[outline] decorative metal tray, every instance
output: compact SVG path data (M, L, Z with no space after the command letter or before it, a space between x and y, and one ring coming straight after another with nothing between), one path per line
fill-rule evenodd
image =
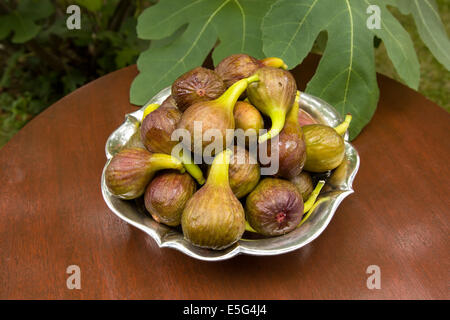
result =
M286 253L303 247L318 237L329 224L339 205L349 194L353 193L352 183L358 170L360 161L357 151L348 141L348 135L345 136L345 158L342 164L328 177L316 204L313 208L310 217L303 225L286 235L269 238L258 238L245 232L242 239L227 249L217 251L196 247L185 240L180 228L172 228L156 222L146 211L141 198L134 200L123 200L113 197L109 192L105 184L105 169L113 155L124 147L137 146L143 146L140 140L139 125L145 106L139 110L126 115L124 123L110 135L106 143L105 151L108 160L102 173L101 184L102 193L105 201L109 208L120 218L150 235L160 247L167 247L176 249L190 256L201 260L216 261L228 259L239 254L260 255L276 255ZM334 126L340 123L342 119L338 112L331 106L317 97L301 93L301 107L315 118L318 122ZM170 94L170 87L163 90L150 100L147 104L156 103L162 103Z

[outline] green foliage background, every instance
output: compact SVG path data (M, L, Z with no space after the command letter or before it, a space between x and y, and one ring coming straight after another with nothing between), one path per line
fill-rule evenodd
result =
M7 142L19 129L40 112L62 97L84 84L105 74L136 62L138 55L149 47L149 42L138 38L136 32L137 17L148 7L158 1L130 0L77 0L73 1L27 0L1 0L0 5L0 80L0 146ZM420 39L414 22L411 16L402 15L398 9L390 8L391 12L401 23L411 36L420 63L421 75L419 86L420 92L450 112L450 74L432 55ZM396 79L401 80L388 57L384 43L382 42L375 51L376 70ZM67 30L66 25L67 15L65 11L70 4L79 4L82 8L82 30ZM437 0L440 15L448 35L450 24L450 0ZM171 38L151 41L150 47L156 48L170 44ZM162 39L167 26L161 26L155 31ZM322 52L320 44L316 43L312 51ZM259 10L267 9L262 5ZM215 55L221 55L219 50Z

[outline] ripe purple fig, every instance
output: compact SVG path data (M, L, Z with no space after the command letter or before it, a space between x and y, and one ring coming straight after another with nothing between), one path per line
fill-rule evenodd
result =
M278 136L278 142L275 146L276 150L271 150L271 144L268 144L268 155L271 155L273 151L277 154L279 163L278 170L275 174L275 176L289 179L298 175L302 170L306 160L306 147L302 130L298 122L299 103L298 103L300 94L298 94L293 106L287 116L284 127Z
M157 222L163 223L169 226L178 226L181 222L181 216L187 202L192 196L196 190L196 183L188 173L181 173L174 171L167 171L160 174L151 181L146 190L144 196L145 206L147 210Z
M172 95L179 109L184 112L190 105L198 102L212 100L218 98L226 89L225 85L221 78L212 70L201 67L198 67L182 75L173 82L172 87Z
M295 229L300 222L303 214L303 203L302 196L294 185L288 181L275 178L264 178L248 196L246 200L246 219L251 227L257 232L266 236L276 236L285 234Z
M215 70L218 75L222 78L228 88L229 87L236 82L244 78L250 77L256 70L265 66L281 67L286 69L286 66L282 60L278 58L267 58L262 60L258 60L255 58L246 54L234 54L225 58L216 66Z

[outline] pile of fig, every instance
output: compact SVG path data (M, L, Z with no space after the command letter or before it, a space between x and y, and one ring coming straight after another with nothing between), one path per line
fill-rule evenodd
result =
M262 237L282 236L301 226L310 215L309 211L315 202L325 182L319 179L344 162L345 146L343 137L352 118L349 114L343 123L334 128L320 123L301 108L302 95L297 89L296 81L280 58L268 58L260 60L245 54L236 54L223 59L214 70L198 67L183 74L173 82L170 96L160 104L152 104L145 107L139 130L142 147L124 147L111 158L105 170L106 187L113 196L126 200L142 198L149 215L157 222L179 230L192 245L215 250L221 250L235 244L247 231Z

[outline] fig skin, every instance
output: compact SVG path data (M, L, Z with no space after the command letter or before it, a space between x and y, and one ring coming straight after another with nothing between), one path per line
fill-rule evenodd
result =
M303 213L304 206L302 196L295 186L290 182L285 180L274 178L264 178L248 196L246 200L246 218L251 227L260 234L267 236L276 236L285 234L291 231L297 227L301 220Z
M289 181L295 185L297 189L301 194L304 202L308 199L314 188L312 179L309 173L304 171L298 175L290 179Z
M186 173L181 173L174 171L167 171L155 177L146 188L144 198L145 206L147 210L157 222L165 224L169 226L180 226L182 213L187 202L196 191L196 184L192 177Z
M259 81L251 83L247 89L247 95L250 102L253 105L262 113L270 118L272 122L271 129L265 134L258 137L259 144L278 135L284 127L286 115L291 108L294 102L296 96L297 88L295 80L289 71L272 67L264 67L257 70L254 75L259 78Z
M260 130L264 128L264 121L259 111L254 106L247 102L243 101L237 101L234 107L234 113L235 125L236 129L242 129L245 131L251 129L255 130L256 134Z
M160 107L169 107L178 108L175 100L172 95L170 95L161 103Z
M197 67L182 75L173 82L172 87L172 96L178 107L181 111L185 111L190 106L196 103L215 99L222 95L226 89L226 87L220 76L213 71L202 67Z
M229 87L241 79L246 78L250 76L255 73L255 71L262 67L267 66L279 67L281 68L288 69L284 62L280 59L275 57L271 57L260 60L246 54L234 54L225 58L216 66L215 71L223 80L226 86Z
M304 169L311 172L323 172L334 169L342 163L345 153L345 146L343 137L336 132L334 128L320 124L315 124L313 125L307 125L301 128L303 129L306 146L306 160Z
M250 77L238 81L229 88L218 98L213 100L199 102L190 106L183 114L177 128L187 130L190 135L190 144L183 140L183 145L188 148L193 152L203 154L204 149L210 144L215 142L216 137L214 136L208 139L203 134L209 130L214 130L219 133L222 140L222 151L232 142L234 134L235 124L233 113L234 107L239 97L245 90L250 82L257 81L257 77ZM196 122L201 125L201 129L199 124L196 129ZM197 137L202 137L202 139L193 139Z
M299 110L298 121L300 126L302 127L306 125L313 124L317 124L318 122L308 113L305 110L301 109Z
M299 95L297 97L292 107L287 116L284 127L278 136L278 142L275 147L278 154L279 165L278 170L274 175L277 177L282 177L288 179L296 176L301 173L306 160L306 145L304 139L302 130L298 122L299 104L298 105ZM271 155L272 151L272 144L268 144L268 155Z
M245 148L238 146L234 146L233 153L230 161L229 170L229 183L232 190L234 194L238 199L242 198L251 192L255 188L259 181L260 177L260 167L257 161L250 154Z
M170 154L174 146L178 144L178 141L172 141L171 138L172 133L176 128L181 118L182 114L180 110L166 102L164 107L164 103L158 108L146 116L142 122L141 127L141 139L145 147L151 152Z
M181 222L183 234L186 240L196 246L218 250L226 248L230 246L240 239L245 230L245 215L244 210L240 202L233 193L229 185L228 176L229 163L231 151L225 150L217 155L212 163L211 170L205 185L198 190L188 201L183 211Z
M264 64L255 58L246 54L234 54L225 58L216 66L215 71L222 79L227 87L229 87L236 82L242 79L250 76L255 73L255 71L264 66Z
M175 169L184 172L183 164L177 159L169 155L149 152L142 148L129 148L123 149L113 156L108 165L105 172L105 179L108 190L116 197L124 199L134 199L140 196L144 193L146 187L154 175L156 171L164 169Z

